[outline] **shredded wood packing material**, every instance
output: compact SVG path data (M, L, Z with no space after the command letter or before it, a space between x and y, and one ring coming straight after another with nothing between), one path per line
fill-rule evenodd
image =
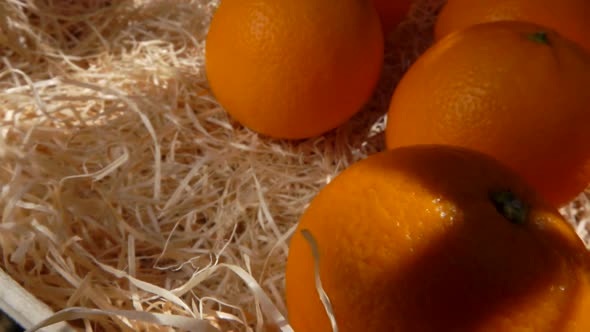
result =
M404 23L388 38L386 62L376 94L361 112L345 125L318 138L295 142L266 139L236 124L218 105L208 89L204 68L204 42L209 22L218 2L203 0L3 0L0 9L0 267L27 290L59 313L53 321L70 320L73 326L90 331L289 331L284 300L284 274L289 238L301 213L317 192L348 165L382 149L384 116L393 88L403 72L431 42L431 30L441 0L418 0ZM588 196L583 195L562 210L583 238L587 240Z

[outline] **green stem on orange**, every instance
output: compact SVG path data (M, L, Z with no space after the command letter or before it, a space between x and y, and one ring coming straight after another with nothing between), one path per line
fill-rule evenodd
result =
M527 35L527 38L532 41L542 44L549 44L549 40L546 32L540 31L538 32L537 32Z
M518 197L510 191L495 191L490 193L490 198L496 209L502 215L511 222L515 224L524 224L528 216L529 209L527 205Z

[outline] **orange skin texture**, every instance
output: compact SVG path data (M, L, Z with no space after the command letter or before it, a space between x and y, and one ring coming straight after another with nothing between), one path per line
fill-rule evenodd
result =
M590 84L590 56L574 43L545 28L524 22L494 22L470 27L447 36L427 50L407 71L394 92L389 107L386 131L386 144L388 148L417 144L450 144L479 150L495 157L514 169L539 190L546 198L556 205L568 202L585 189L590 181L590 114L588 106L588 88ZM529 40L532 34L546 31L548 43Z
M411 332L449 331L456 332L513 332L517 331L568 332L590 330L590 296L587 250L573 229L552 205L545 201L520 177L497 161L476 151L447 146L421 145L380 152L354 164L339 175L316 196L302 217L291 240L286 272L286 300L290 324L296 332L332 332L324 307L319 299L314 280L314 263L310 247L302 235L303 228L312 233L319 251L319 268L322 285L330 299L340 332L376 331ZM523 224L512 223L497 210L489 195L494 190L511 190L530 210Z
M365 0L242 0L238 1L224 0L214 14L206 42L206 71L210 86L217 100L231 116L243 125L261 134L276 138L301 139L320 135L341 125L358 112L370 97L377 83L383 63L384 41L378 16L373 6Z
M590 1L586 0L448 0L439 15L435 27L435 39L439 40L448 34L475 24L504 20L519 21L526 21L550 28L556 31L590 51Z
M372 0L375 7L379 15L382 25L384 33L387 34L395 29L402 21L406 16L410 8L412 1L410 0Z

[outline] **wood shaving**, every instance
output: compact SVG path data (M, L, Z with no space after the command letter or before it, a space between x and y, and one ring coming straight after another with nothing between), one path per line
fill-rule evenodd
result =
M411 63L432 43L431 29L442 0L418 0L401 26L387 38L386 61L376 93L358 115L344 125L318 138L294 142L268 139L240 126L226 114L209 91L204 69L204 43L210 19L219 1L195 0L4 0L0 5L0 258L0 267L27 290L59 313L53 321L68 320L76 329L88 331L208 331L290 331L283 294L288 241L302 212L321 188L352 163L383 149L385 114L394 86ZM581 237L590 245L588 231L590 196L584 194L560 211L574 224Z

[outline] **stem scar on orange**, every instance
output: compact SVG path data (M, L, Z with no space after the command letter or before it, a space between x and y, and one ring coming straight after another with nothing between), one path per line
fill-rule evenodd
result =
M590 52L590 1L586 0L464 0L448 0L445 4L438 17L435 26L435 39L438 40L455 31L460 30L472 25L497 21L524 21L548 27L556 31L565 37L577 43Z
M259 133L276 138L299 139L320 135L341 125L358 112L370 97L377 83L383 62L384 42L378 15L370 2L366 0L244 0L235 1L223 0L214 14L206 40L205 63L208 81L217 100L230 115L243 125Z
M590 84L590 54L552 30L530 23L505 21L475 25L451 34L437 42L418 59L403 76L393 95L389 107L386 131L386 143L389 148L415 144L439 143L461 146L478 150L493 156L515 170L540 191L545 197L556 205L567 203L584 190L590 182L590 117L588 88Z
M477 151L443 145L418 145L380 152L354 164L339 175L315 197L303 215L291 240L286 273L286 300L290 323L296 332L331 332L330 321L316 290L314 264L318 261L320 281L328 297L340 332L377 331L398 331L427 332L438 331L493 332L500 331L573 332L590 331L590 282L588 252L581 240L564 218L519 176L498 161ZM304 230L313 236L318 259L314 261L311 247L302 234Z

